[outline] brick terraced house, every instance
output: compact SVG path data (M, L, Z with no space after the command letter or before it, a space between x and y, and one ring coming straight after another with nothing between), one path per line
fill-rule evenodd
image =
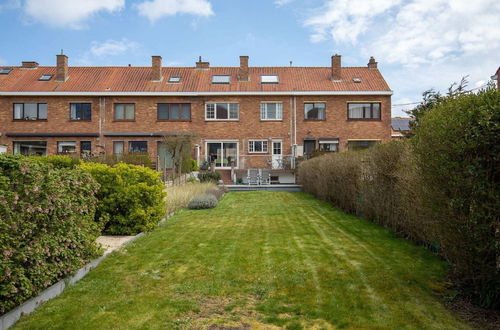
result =
M152 67L69 67L67 55L57 55L57 66L40 66L35 62L22 62L21 66L0 68L0 144L5 152L42 155L85 152L115 154L127 152L147 152L159 169L170 166L171 160L162 142L164 135L196 134L193 156L200 164L205 160L214 163L216 168L234 180L238 177L244 178L248 168L270 168L275 180L284 183L294 183L295 158L309 155L314 151L335 152L364 147L391 140L391 90L377 68L377 63L372 57L364 67L341 67L341 55L331 56L331 67L250 67L248 56L240 56L240 67L212 67L201 59L192 67L162 67L162 57L152 56Z

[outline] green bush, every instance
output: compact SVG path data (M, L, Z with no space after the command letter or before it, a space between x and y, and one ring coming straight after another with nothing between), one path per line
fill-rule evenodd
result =
M217 184L221 178L221 176L219 172L214 172L209 171L205 172L201 172L198 174L198 178L202 183L205 182L212 182Z
M90 173L101 186L97 194L98 204L95 218L98 223L102 223L106 234L131 235L150 230L154 227L165 214L164 186L160 178L160 173L145 167L121 163L111 166L90 162L82 164L80 168Z
M56 168L74 168L81 163L81 162L80 158L76 156L56 155L53 155L49 156L30 156L30 157L33 161L37 161L42 163L51 164Z
M198 195L196 196L189 202L188 207L190 209L207 209L214 208L216 207L218 203L217 199L214 195L210 194L204 194L202 195Z
M191 171L198 171L199 169L197 160L193 159L191 159Z
M301 163L299 167L299 177L305 191L325 200L346 211L357 214L392 229L400 235L425 245L442 255L451 265L451 277L465 295L473 298L484 307L498 308L500 301L500 245L497 240L500 227L498 212L500 208L499 171L500 147L498 140L500 133L500 92L492 89L475 94L454 95L441 99L420 116L419 123L413 130L413 137L404 141L395 141L358 152L348 152L318 157Z
M0 315L35 295L52 284L78 269L100 254L100 249L95 241L101 232L94 220L97 200L94 196L100 186L86 173L77 169L55 168L37 160L17 155L1 154L0 159L0 248L2 252L0 266Z
M418 165L422 170L422 179L432 198L426 199L426 205L434 211L434 219L440 224L436 229L443 255L452 262L454 278L469 295L478 298L480 305L500 308L500 245L499 241L500 221L498 216L500 208L500 173L499 169L500 151L500 91L492 89L477 93L446 98L425 113L420 120L419 125L413 129L414 136L412 140Z

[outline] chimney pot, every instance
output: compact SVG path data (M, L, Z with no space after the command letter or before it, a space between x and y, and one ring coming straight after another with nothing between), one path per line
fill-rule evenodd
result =
M238 81L249 81L249 68L248 64L249 62L249 57L247 56L240 56L240 65L238 73Z
M61 82L65 82L68 78L68 57L63 54L59 54L61 55L57 55L57 61L56 74L55 81Z
M378 64L375 60L373 56L371 56L369 60L368 65L367 65L369 69L377 69L377 64Z
M22 64L22 68L29 69L35 69L37 68L39 64L35 61L23 61Z
M152 66L151 77L151 81L156 82L161 82L163 78L162 73L162 57L160 56L152 56Z
M196 61L196 68L199 69L209 69L209 62L203 62L201 56L199 56L199 59L197 63Z
M341 75L342 77L341 70L341 55L335 54L335 55L331 57L331 80L334 81L341 81Z

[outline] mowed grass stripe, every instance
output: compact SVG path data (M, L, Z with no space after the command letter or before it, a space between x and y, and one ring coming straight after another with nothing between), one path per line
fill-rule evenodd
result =
M29 316L23 318L16 327L20 329L177 329L231 327L272 328L374 328L395 329L406 328L445 329L468 328L443 307L433 290L442 290L446 266L429 252L406 241L396 238L388 230L336 210L327 204L302 193L268 192L227 193L216 209L196 211L182 210L161 226L105 260L85 278Z

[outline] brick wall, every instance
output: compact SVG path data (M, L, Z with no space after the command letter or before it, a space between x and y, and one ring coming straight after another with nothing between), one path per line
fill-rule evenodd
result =
M293 118L294 112L293 98L288 96L218 96L216 97L49 97L0 97L0 144L8 145L8 152L12 152L12 142L16 140L47 140L49 154L56 153L56 141L91 141L93 152L103 150L107 153L112 153L113 141L124 141L126 149L128 141L148 141L148 152L154 160L157 156L157 144L162 137L104 137L102 133L117 132L190 132L198 134L194 143L201 145L201 158L204 159L206 140L239 140L239 156L248 155L248 139L281 139L283 154L292 154L291 146L294 142ZM296 123L297 130L296 143L302 146L304 138L319 138L332 137L339 138L341 151L345 150L348 139L378 139L384 142L391 139L391 111L390 96L301 96L295 98L297 118ZM381 120L373 121L359 121L347 120L347 105L349 101L377 101L382 103ZM205 121L205 106L206 102L235 102L240 104L239 121ZM13 103L26 103L28 102L48 103L48 119L44 121L13 121ZM191 121L157 121L157 103L191 103ZM6 132L43 133L101 133L99 138L78 137L16 138L4 136ZM260 102L283 102L283 121L260 121ZM309 101L326 102L326 121L304 121L304 103ZM71 121L69 106L73 102L92 102L92 121ZM115 121L113 115L113 103L134 103L136 108L135 121ZM252 164L260 164L265 157L250 157ZM271 153L271 142L269 142L269 156Z

